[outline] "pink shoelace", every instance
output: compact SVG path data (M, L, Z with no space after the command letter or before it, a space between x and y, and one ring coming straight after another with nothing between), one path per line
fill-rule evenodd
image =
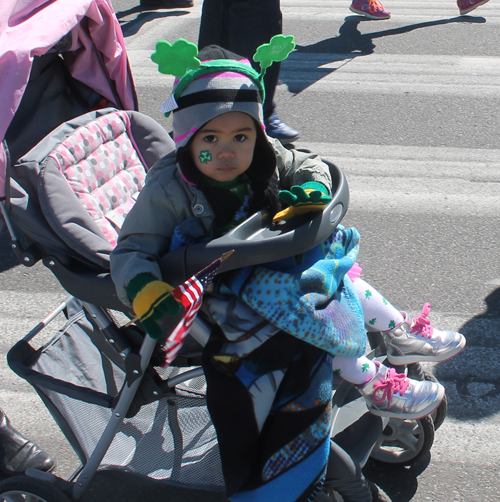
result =
M411 334L419 335L423 337L431 338L433 333L434 328L432 327L430 322L427 318L430 312L431 306L429 303L425 303L422 309L421 313L418 317L413 319L412 326L410 330Z
M389 368L385 380L375 383L374 386L373 397L376 402L383 402L387 397L388 403L388 409L390 406L393 394L398 393L403 396L409 384L408 378L403 374L398 374L394 368ZM377 394L381 390L383 395L378 399Z

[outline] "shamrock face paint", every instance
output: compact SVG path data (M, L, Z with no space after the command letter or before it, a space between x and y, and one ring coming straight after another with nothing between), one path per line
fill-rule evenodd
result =
M209 151L205 150L200 152L199 157L198 157L200 162L206 164L211 161L212 161L212 155Z
M193 137L190 143L190 152L194 162L199 171L213 180L222 182L231 181L246 171L252 163L257 135L255 123L251 116L242 112L229 112L218 116L201 127Z

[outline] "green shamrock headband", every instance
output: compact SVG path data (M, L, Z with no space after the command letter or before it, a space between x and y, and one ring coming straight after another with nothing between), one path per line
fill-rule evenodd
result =
M263 79L267 68L274 63L285 60L295 47L294 36L275 35L268 44L264 44L258 47L253 60L260 63L261 70L260 74L250 66L242 62L231 60L215 60L202 63L197 57L198 49L196 45L180 38L172 44L163 40L157 42L155 51L151 56L152 61L157 63L159 72L163 74L172 74L180 79L172 94L161 107L161 111L167 116L177 108L177 100L190 83L201 76L218 71L232 71L243 74L249 77L258 85L263 101L265 97L265 91Z

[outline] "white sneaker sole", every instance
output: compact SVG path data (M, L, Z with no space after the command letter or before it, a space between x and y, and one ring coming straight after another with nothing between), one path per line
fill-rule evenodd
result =
M352 6L348 8L352 11L352 12L366 17L372 20L386 20L390 18L391 17L390 14L386 17L381 17L375 16L369 13L362 11L354 9Z

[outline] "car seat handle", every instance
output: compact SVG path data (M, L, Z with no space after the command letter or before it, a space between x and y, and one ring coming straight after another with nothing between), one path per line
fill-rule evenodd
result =
M234 254L220 265L219 273L277 260L300 254L316 246L328 238L337 227L347 211L349 203L349 191L347 181L342 171L332 163L325 161L329 166L335 191L331 200L322 211L313 212L294 217L288 221L274 222L267 211L257 212L235 228L223 236L208 242L181 247L167 254L160 261L160 267L163 279L170 284L179 284L228 251L235 250Z

